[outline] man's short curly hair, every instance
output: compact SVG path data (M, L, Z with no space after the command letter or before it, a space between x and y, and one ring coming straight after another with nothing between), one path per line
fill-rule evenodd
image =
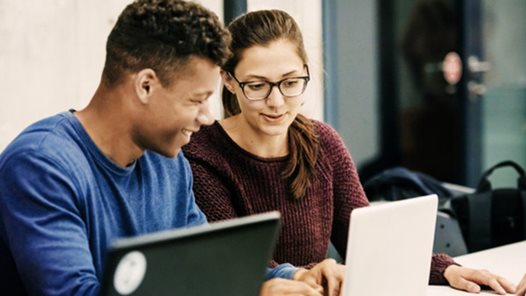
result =
M121 80L125 72L134 72L147 68L151 68L155 71L163 85L168 86L173 79L177 68L183 68L190 57L195 56L209 59L213 63L221 67L229 56L229 49L230 35L218 18L216 14L196 3L178 0L137 0L127 6L120 15L108 38L106 48L106 60L103 72L103 80L107 86L117 85Z

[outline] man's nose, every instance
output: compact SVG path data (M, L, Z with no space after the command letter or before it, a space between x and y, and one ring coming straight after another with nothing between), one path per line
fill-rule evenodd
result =
M200 108L199 113L197 117L197 121L202 125L210 125L214 122L214 118L211 112L208 99L200 106Z

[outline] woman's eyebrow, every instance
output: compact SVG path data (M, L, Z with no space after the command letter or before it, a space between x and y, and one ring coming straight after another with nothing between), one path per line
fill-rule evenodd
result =
M248 74L244 80L251 79L268 80L269 80L267 77L254 74ZM281 75L281 77L285 77L291 75L291 74L295 74L302 71L297 70L294 70L287 72Z

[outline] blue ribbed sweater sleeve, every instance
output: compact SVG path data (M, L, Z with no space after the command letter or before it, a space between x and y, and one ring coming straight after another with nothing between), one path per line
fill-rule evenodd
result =
M294 273L299 269L288 263L284 263L277 266L273 268L267 268L267 272L264 280L268 280L273 278L277 278L292 279Z

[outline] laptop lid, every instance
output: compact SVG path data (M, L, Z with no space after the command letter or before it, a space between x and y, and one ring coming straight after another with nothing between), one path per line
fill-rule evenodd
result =
M438 202L438 198L435 194L402 200L390 202L352 210L346 259L346 272L343 291L345 296L361 296L365 295L386 296L398 295L417 296L426 295L430 270Z
M111 247L107 255L100 296L132 295L137 296L144 295L193 295L197 296L206 295L258 295L259 289L265 275L267 264L271 257L279 226L280 216L278 212L266 213L189 228L172 230L119 240Z

